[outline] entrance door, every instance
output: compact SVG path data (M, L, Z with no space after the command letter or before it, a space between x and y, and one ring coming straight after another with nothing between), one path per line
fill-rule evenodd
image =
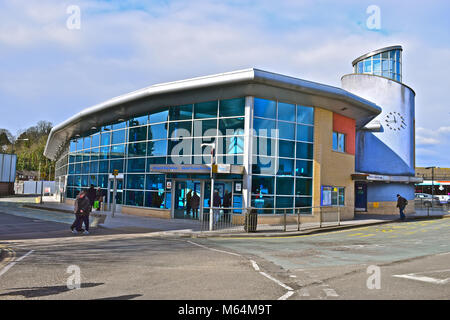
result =
M116 205L120 206L116 207L116 211L118 212L122 211L120 209L123 202L123 179L117 179L116 201ZM107 204L108 210L112 210L113 199L114 189L113 191L114 185L114 179L108 179L107 200Z
M364 182L355 182L355 211L364 212L368 211L367 210L367 184Z
M175 187L173 209L174 207L173 216L174 218L183 219L191 219L198 220L200 215L202 203L202 187L203 181L186 180L188 181L175 181ZM191 202L194 195L194 191L199 198L198 201L198 211L192 209L192 204Z

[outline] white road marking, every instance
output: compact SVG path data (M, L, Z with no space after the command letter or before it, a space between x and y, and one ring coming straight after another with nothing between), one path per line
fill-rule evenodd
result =
M256 262L254 260L250 260L250 262L251 262L253 267L255 270L256 271L260 271L260 269Z
M188 240L187 242L188 242L197 246L210 250L219 252L228 254L238 256L242 256L239 254L235 253L222 250L211 248L205 246Z
M286 289L290 291L293 291L293 289L275 278L269 275L264 272L260 271L262 272L258 272L262 275L273 281L281 286Z
M422 276L418 276L414 274L406 274L404 275L393 275L394 277L403 278L414 280L431 283L436 284L445 284L449 282L450 280L450 278L444 279L437 279L430 277Z
M35 251L33 250L30 251L21 257L14 261L9 263L9 264L0 271L0 276L2 276L4 274L18 262L22 260L33 252Z
M287 293L282 296L283 297L278 298L278 300L285 300L287 299L294 294L294 291L288 291Z

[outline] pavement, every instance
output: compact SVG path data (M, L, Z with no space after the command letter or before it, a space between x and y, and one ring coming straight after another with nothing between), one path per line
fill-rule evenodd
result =
M285 232L282 225L258 225L257 232L248 233L244 231L242 226L235 226L212 231L204 231L200 222L195 220L175 219L164 219L129 215L116 212L113 217L110 211L99 211L99 213L105 214L106 218L103 224L99 225L99 229L107 229L111 231L129 233L143 233L150 232L157 236L172 236L197 238L212 237L272 237L276 236L285 237L324 232L388 223L399 220L398 214L389 215L355 214L355 219L339 222L323 222L321 227L316 223L302 223L299 232L296 224L288 225ZM44 197L42 204L36 203L35 198L29 197L12 197L8 198L0 198L0 211L11 214L69 224L73 223L73 206L58 202L52 197ZM443 210L432 211L416 210L416 213L407 215L407 220L428 219L437 219L450 217L450 213Z

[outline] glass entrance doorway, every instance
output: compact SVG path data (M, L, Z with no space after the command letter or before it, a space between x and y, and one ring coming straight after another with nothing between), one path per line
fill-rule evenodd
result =
M192 219L196 220L200 219L200 213L202 209L203 198L203 194L204 182L202 181L188 180L186 181L175 181L174 207L173 216L174 218L183 219Z

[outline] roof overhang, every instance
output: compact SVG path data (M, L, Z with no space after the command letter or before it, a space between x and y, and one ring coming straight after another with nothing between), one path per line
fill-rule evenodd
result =
M68 140L78 135L83 135L94 127L98 127L137 115L143 114L173 105L185 104L211 100L247 96L257 96L263 98L280 100L305 105L324 108L356 120L356 128L361 128L382 112L381 108L375 104L343 89L261 70L253 68L155 85L114 98L93 106L82 111L53 128L50 133L44 152L45 157L55 160L61 147L66 144Z
M402 46L398 45L394 45L396 46L391 46L382 48L380 49L374 50L361 56L357 58L352 62L352 66L353 66L360 61L372 56L388 51L395 50L399 50L403 51Z

